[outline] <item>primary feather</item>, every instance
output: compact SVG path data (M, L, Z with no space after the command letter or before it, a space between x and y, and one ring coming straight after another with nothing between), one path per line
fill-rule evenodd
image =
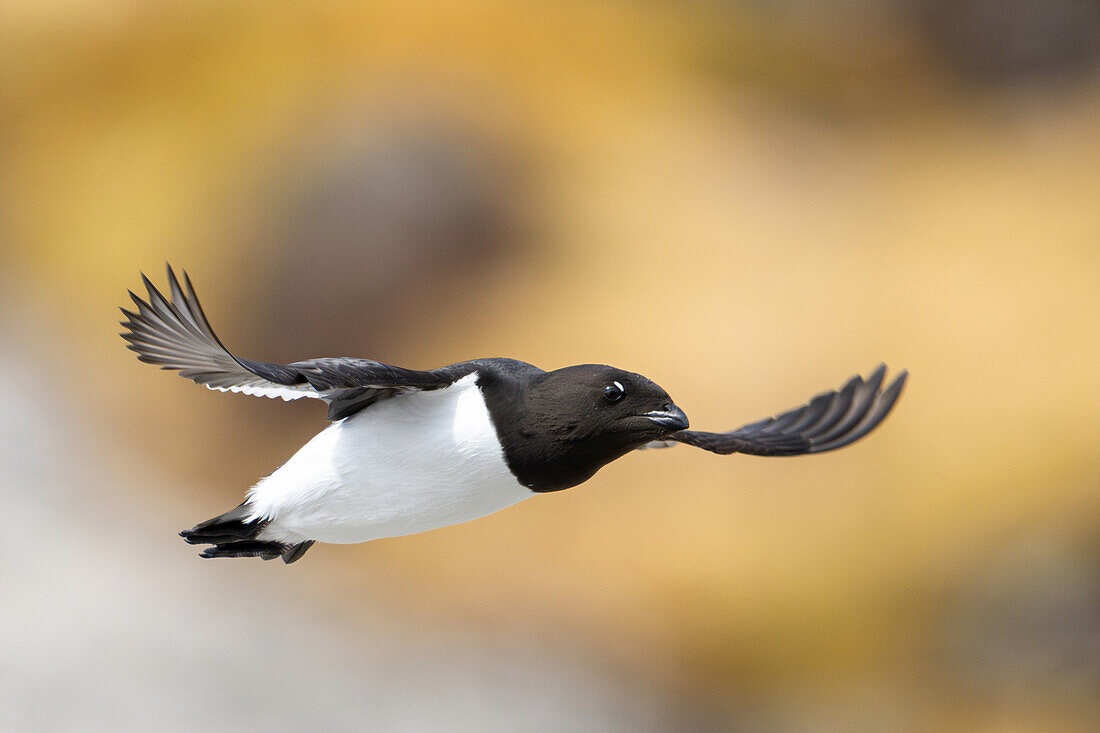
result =
M409 370L366 359L349 357L319 358L284 365L236 357L222 343L208 322L187 273L182 287L171 266L167 266L170 299L166 297L142 274L148 297L147 301L130 291L137 312L121 309L127 320L121 323L129 330L121 334L141 361L157 365L163 369L178 370L180 375L215 390L290 400L306 397L324 400L330 405L329 419L337 420L399 392L441 389L466 373L456 366L432 371Z
M892 409L906 382L907 372L903 370L885 390L881 390L886 365L880 365L866 381L856 375L840 389L818 395L807 404L776 416L748 424L732 431L721 433L685 430L669 435L664 443L671 441L687 444L720 454L740 453L765 456L791 456L827 452L846 446L864 436L878 425Z

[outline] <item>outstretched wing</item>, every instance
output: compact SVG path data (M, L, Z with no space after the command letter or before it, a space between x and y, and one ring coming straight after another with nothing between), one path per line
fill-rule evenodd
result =
M881 364L866 381L856 375L838 391L827 392L815 397L807 404L774 417L749 424L731 432L715 433L686 430L669 435L661 444L669 445L671 441L692 445L719 454L741 453L765 456L787 456L827 452L846 446L864 436L880 424L893 407L906 381L907 372L903 370L885 390L881 389L886 367Z
M429 371L409 370L370 360L347 357L314 359L283 365L236 357L226 349L209 324L195 293L189 277L184 273L184 288L169 265L167 271L170 299L165 297L142 273L143 282L148 292L148 301L130 292L137 312L121 309L127 320L120 324L129 329L121 335L142 362L158 365L163 369L179 370L180 375L215 390L292 400L304 397L322 399L329 404L329 420L341 419L379 400L400 392L444 388L474 369L470 366L457 365Z

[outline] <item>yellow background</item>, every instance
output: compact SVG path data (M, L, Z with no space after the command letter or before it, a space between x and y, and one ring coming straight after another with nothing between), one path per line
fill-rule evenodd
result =
M394 703L385 729L562 729L567 724L609 729L929 730L1080 730L1100 715L1100 377L1100 84L1095 73L992 85L960 75L901 14L841 3L507 2L427 3L114 3L18 2L0 9L0 245L9 488L7 565L36 567L12 573L1 708L23 729L66 727L83 716L143 730L125 711L165 647L208 643L231 613L267 647L287 639L286 666L257 668L234 654L155 671L166 728L227 729L259 720L274 730L298 720L355 728L325 711L351 702L300 689L292 698L266 690L265 679L310 674L367 690L355 664L442 667L472 705L450 714L447 700L407 672L408 707ZM720 457L686 448L631 454L572 491L541 497L468 525L360 546L316 546L302 563L202 562L171 533L227 509L324 424L320 407L215 394L136 362L113 325L141 269L162 284L164 261L189 271L216 331L236 354L273 361L355 354L420 369L487 355L519 358L547 368L597 361L644 373L666 388L699 429L726 430L795 405L883 361L912 375L895 413L871 437L839 453L795 459ZM537 704L539 686L494 665L510 657L532 659L560 702ZM341 657L291 649L303 625L326 628ZM606 705L594 710L556 683L581 669ZM38 441L47 470L28 473L24 441ZM73 653L99 638L129 655ZM126 599L140 588L159 600L140 612ZM378 618L401 622L380 651ZM220 674L254 693L219 695ZM148 620L174 607L171 625Z

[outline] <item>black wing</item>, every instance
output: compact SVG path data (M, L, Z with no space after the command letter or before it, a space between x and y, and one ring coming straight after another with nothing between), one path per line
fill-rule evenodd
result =
M158 365L163 369L179 370L180 375L215 390L292 400L304 397L322 399L329 404L329 420L341 419L379 400L400 392L443 388L475 370L471 365L458 364L431 371L408 370L365 359L347 357L314 359L283 365L240 358L230 353L215 334L207 320L188 276L184 273L184 289L169 265L167 271L170 295L168 300L142 273L142 278L148 293L148 302L130 292L138 311L121 310L128 319L120 324L128 329L122 336L141 361Z
M886 365L880 365L866 381L856 375L842 389L818 395L807 404L774 417L749 424L731 432L713 433L687 430L669 435L666 440L695 446L719 454L741 453L765 456L787 456L827 452L843 447L861 438L881 423L894 405L906 381L907 372L903 370L885 390L881 390Z

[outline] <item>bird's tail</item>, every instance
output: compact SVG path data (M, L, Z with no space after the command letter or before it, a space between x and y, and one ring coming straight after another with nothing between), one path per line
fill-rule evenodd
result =
M206 558L227 557L260 557L266 561L280 556L286 564L295 562L312 546L313 540L290 544L274 541L257 539L268 521L249 520L252 511L247 502L230 511L198 524L194 528L178 533L190 544L210 544L199 556Z

